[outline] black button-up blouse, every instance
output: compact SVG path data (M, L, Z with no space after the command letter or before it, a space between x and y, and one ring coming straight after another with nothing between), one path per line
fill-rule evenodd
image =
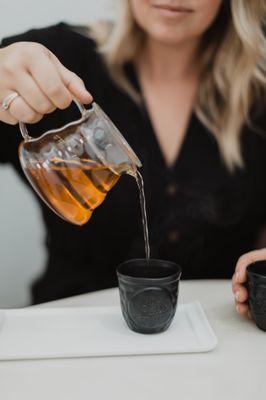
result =
M215 139L193 113L179 157L171 169L167 167L144 105L139 106L125 93L120 90L111 79L93 40L67 24L62 23L48 28L32 30L20 35L4 39L2 47L17 41L33 41L41 43L54 52L64 65L82 78L95 100L111 118L142 161L143 166L141 170L145 184L152 257L175 261L181 265L184 279L219 278L231 278L238 256L253 249L259 231L266 220L266 144L263 136L245 126L242 136L242 145L246 166L230 174L221 159ZM46 228L47 265L44 273L33 286L33 302L41 302L115 286L117 282L116 275L116 266L126 259L144 257L144 245L137 185L132 177L123 175L100 207L95 210L91 219L85 226L80 227L65 222L56 215L38 198ZM0 123L0 162L11 163L22 179L26 181L19 164L17 152L21 138L18 127ZM71 106L68 110L58 110L47 116L39 123L29 127L32 136L38 136L46 130L60 126L79 117L76 108ZM136 89L140 90L133 65L125 65L126 73ZM260 114L260 128L265 129L265 116Z

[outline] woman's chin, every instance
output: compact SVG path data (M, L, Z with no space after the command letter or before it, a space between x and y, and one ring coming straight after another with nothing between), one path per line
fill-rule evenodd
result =
M155 31L149 34L150 39L152 39L167 46L177 46L187 40L187 36L185 34L173 32L166 28L166 29L158 31Z

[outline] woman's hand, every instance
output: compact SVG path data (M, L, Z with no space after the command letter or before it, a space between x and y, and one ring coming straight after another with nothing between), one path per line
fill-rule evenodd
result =
M74 96L86 105L92 101L92 97L86 89L82 80L74 73L63 66L56 56L43 45L33 42L19 42L0 49L0 121L14 125L21 121L27 123L35 123L41 120L44 115L53 112L56 108L65 109L70 105ZM2 101L9 95L15 92L19 94L12 102L8 110L4 110L1 106Z
M246 302L248 298L248 292L244 285L247 279L246 269L248 265L258 261L266 260L266 248L263 249L252 251L241 256L238 261L235 270L235 272L232 278L232 289L235 297L236 303L236 309L239 314L244 315L251 317L248 305Z

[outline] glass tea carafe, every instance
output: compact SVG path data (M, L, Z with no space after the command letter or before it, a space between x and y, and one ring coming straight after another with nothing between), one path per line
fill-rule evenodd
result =
M136 174L137 168L141 166L141 162L121 134L100 107L94 102L88 110L76 100L74 100L82 115L79 120L69 123L61 128L48 131L38 138L30 138L25 124L20 123L20 129L24 139L19 148L19 155L22 167L29 181L38 194L55 213L65 220L77 225L83 225L89 220L94 209L98 207L104 200L108 192L117 182L122 173Z

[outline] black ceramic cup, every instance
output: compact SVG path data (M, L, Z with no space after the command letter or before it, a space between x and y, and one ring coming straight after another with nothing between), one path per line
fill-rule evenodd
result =
M181 268L175 263L168 261L152 259L134 259L125 262L118 266L117 271L119 287L121 307L124 318L129 328L134 331L145 334L159 333L165 331L170 325L175 314L177 303L179 283L181 272Z
M251 312L251 314L257 326L264 331L266 331L266 261L258 261L248 266L247 269L248 285L247 285L249 293L249 305Z

